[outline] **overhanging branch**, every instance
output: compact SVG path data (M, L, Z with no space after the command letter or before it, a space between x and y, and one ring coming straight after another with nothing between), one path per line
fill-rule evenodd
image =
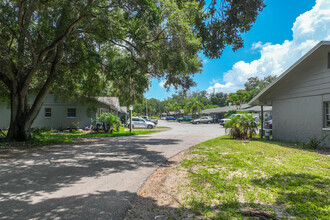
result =
M84 19L84 16L81 16L73 22L67 29L65 33L54 41L52 44L47 47L40 53L39 57L39 61L43 62L45 58L49 52L53 50L69 36L74 28L80 21Z
M11 88L11 81L7 75L1 72L0 73L0 80L9 88Z

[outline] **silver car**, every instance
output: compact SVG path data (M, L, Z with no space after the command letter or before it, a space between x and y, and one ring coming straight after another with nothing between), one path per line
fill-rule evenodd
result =
M132 128L146 128L151 129L155 127L155 124L151 122L144 120L146 119L136 117L132 117ZM129 123L129 119L127 124L128 128L130 126Z
M204 116L202 117L191 121L192 124L196 124L205 123L209 124L213 122L213 121L212 117L208 116Z

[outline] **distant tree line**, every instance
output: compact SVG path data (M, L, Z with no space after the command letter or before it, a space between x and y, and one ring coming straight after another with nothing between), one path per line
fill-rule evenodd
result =
M278 77L274 76L268 76L261 79L257 77L250 77L244 85L244 89L240 89L234 93L229 93L229 94L221 92L208 93L207 91L198 91L190 92L192 91L185 92L180 90L175 94L165 100L161 101L157 99L153 98L149 99L144 98L144 99L135 102L133 111L135 115L141 115L158 116L162 113L169 113L170 111L177 112L183 110L185 114L192 113L193 115L199 112L203 109L207 109L226 106L230 104L235 105L241 105L247 103L251 100L260 92L273 81Z

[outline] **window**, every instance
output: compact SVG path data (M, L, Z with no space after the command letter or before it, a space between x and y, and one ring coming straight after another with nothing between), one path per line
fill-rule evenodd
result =
M70 108L67 110L67 117L72 118L76 117L76 109Z
M325 127L330 127L330 102L326 102L324 103L325 109Z
M45 108L45 117L47 118L51 118L52 117L51 108Z

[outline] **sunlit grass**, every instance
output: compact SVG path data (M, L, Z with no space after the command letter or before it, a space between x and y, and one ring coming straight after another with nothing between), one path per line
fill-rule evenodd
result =
M156 126L155 129L172 129L170 127L164 126Z
M302 149L298 145L275 142L268 142L257 140L246 142L233 140L226 137L221 137L200 144L191 149L182 164L189 172L190 184L186 186L188 190L186 197L186 205L191 208L199 215L213 219L241 219L246 217L246 210L254 210L283 218L294 217L300 219L330 219L330 157L315 152Z

